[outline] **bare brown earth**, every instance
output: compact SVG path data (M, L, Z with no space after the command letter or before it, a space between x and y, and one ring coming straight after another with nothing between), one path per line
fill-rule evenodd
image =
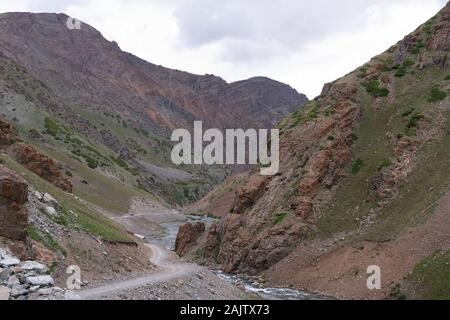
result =
M281 286L293 286L319 292L325 292L338 298L365 299L379 299L388 296L393 285L405 278L417 263L437 250L450 250L450 190L439 202L436 209L432 216L424 223L409 229L397 239L385 242L374 242L364 241L350 245L343 243L328 247L329 241L317 241L304 243L284 260L264 273L274 283ZM382 272L382 290L368 290L366 284L367 277L366 270L369 265L379 265Z

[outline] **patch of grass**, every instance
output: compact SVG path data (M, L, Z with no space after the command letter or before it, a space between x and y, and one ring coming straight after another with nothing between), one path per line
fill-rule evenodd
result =
M359 158L357 160L353 162L351 170L352 174L356 174L360 172L361 168L364 166L364 162Z
M288 215L288 213L286 212L280 212L282 213L278 213L274 216L273 220L273 224L277 225L282 223L286 218Z
M407 68L408 67L412 66L416 63L414 61L410 59L406 59L403 63L403 67Z
M414 112L410 117L408 122L406 126L407 130L406 134L409 136L413 136L416 135L416 129L418 124L424 117L423 115L417 112Z
M307 123L316 119L317 119L320 113L318 104L314 101L310 101L310 102L306 104L303 108L299 109L295 112L291 114L291 128L300 125Z
M96 169L98 167L99 163L96 159L88 155L87 156L86 154L85 159L89 168L94 169Z
M428 257L423 260L415 266L412 273L407 279L411 281L419 288L419 292L420 298L430 300L450 300L450 251L443 252L439 251Z
M27 228L27 233L30 238L42 244L54 252L59 252L66 256L67 254L66 250L48 233L41 232L41 231L37 229L34 225L30 224L29 224Z
M410 53L416 55L420 53L421 51L425 46L425 45L422 41L418 41L415 46L410 49Z
M392 165L392 161L390 159L387 158L383 159L383 160L379 167L379 170L383 170L381 169L389 167Z
M429 94L429 98L428 101L431 102L436 102L444 100L447 96L447 92L440 90L440 88L438 86L434 86L431 90Z
M404 76L406 73L407 72L405 67L401 66L403 67L397 68L399 69L395 72L394 76L395 74L395 77L399 78Z
M369 93L374 97L376 98L381 97L385 97L389 95L389 90L386 88L381 88L378 80L373 80L366 84L366 88L368 93Z
M60 130L60 128L56 122L52 119L48 117L47 116L44 120L45 133L51 135L55 137L59 134Z

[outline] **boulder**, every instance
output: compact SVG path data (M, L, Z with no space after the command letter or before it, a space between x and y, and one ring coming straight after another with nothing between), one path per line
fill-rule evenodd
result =
M6 147L20 140L18 137L16 132L12 126L1 118L0 119L0 148Z
M28 223L28 213L24 205L27 201L28 187L24 180L21 178L14 172L0 164L0 236L2 236L14 240L24 240L26 237L26 230Z
M11 297L12 297L16 298L20 296L26 295L28 294L28 290L22 285L18 284L16 284L12 286L10 293Z
M9 300L10 296L11 289L5 286L0 285L0 301Z
M7 281L7 286L11 288L15 285L20 284L20 282L18 278L14 275L12 275L12 277L11 275Z
M44 273L48 272L48 268L46 265L33 261L26 261L21 263L20 262L19 267L24 271L34 271L40 273Z
M0 261L0 266L3 267L11 267L19 264L20 262L20 260L14 257L7 257L1 260Z
M177 236L175 246L175 250L178 255L182 256L186 254L196 243L197 239L205 232L205 224L202 222L198 222L194 223L188 223L180 226Z
M27 283L33 286L41 286L39 287L52 286L54 283L54 281L52 277L48 275L43 275L41 276L35 276L27 277L26 280Z
M6 268L4 269L0 269L0 282L5 281L6 281L11 277L12 273L11 269L10 268Z
M246 185L238 190L235 197L233 205L233 209L234 213L242 214L249 208L254 205L259 198L263 195L268 182L268 178L262 175L256 174L251 177Z
M40 152L32 146L21 142L18 142L9 147L8 150L9 155L15 160L22 165L39 176L66 192L71 193L73 187L71 182L63 176L58 164L52 159Z
M53 198L50 194L46 193L45 192L42 198L42 201L46 204L56 209L60 206L59 205L56 199Z
M56 217L58 214L54 207L49 206L45 206L44 209L45 213L51 217Z

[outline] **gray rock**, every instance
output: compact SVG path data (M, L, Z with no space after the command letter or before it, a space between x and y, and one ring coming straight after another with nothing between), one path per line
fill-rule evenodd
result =
M15 285L21 284L20 283L20 282L18 278L14 275L12 275L8 280L7 282L7 286L11 288Z
M40 276L36 276L28 277L26 278L26 282L33 286L38 286L42 287L47 286L52 286L54 283L54 281L52 277L47 275L44 275Z
M1 260L0 261L0 266L5 267L9 267L17 265L20 263L20 260L14 257L9 257L7 256Z
M51 206L56 209L58 208L58 203L50 194L46 193L45 193L42 198L43 202L50 206Z
M9 287L1 286L0 284L0 300L4 301L5 300L9 300L10 296L11 289L7 288Z
M19 284L15 284L11 289L10 295L15 298L21 296L26 295L28 294L28 290L23 286Z
M46 214L52 217L54 217L58 215L57 211L52 207L51 206L48 206L44 207L44 210Z
M33 286L29 288L29 292L35 292L41 287L39 286Z
M0 248L0 259L2 259L6 257L7 255L6 251L4 249Z
M26 261L21 263L20 262L19 267L23 269L21 270L28 271L35 271L41 273L45 273L48 271L48 267L46 265L33 261Z
M44 289L40 289L36 292L40 295L52 295L54 292L53 288L42 288Z
M34 194L35 198L40 201L42 201L43 198L43 194L41 192L37 191L35 191Z
M81 300L81 297L79 295L72 291L67 291L64 296L64 299L67 300Z
M12 273L11 269L7 268L6 268L1 271L0 272L0 281L6 281L11 277Z

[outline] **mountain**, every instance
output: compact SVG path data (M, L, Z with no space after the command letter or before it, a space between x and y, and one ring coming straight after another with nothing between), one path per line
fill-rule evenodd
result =
M261 177L256 169L240 185L226 209L221 206L217 215L227 214L203 236L190 252L197 261L222 265L224 271L251 274L282 287L293 287L345 298L449 298L448 266L450 253L450 157L450 56L450 3L442 11L401 41L353 72L325 86L321 95L279 122L278 127L281 131L280 154L281 159L280 174L272 177ZM380 266L382 273L382 290L367 290L366 271L370 265ZM214 212L210 194L198 207ZM236 189L236 181L226 183Z
M75 188L94 201L105 196L102 191L112 180L124 183L134 189L141 189L172 204L183 204L198 199L229 174L229 169L222 167L175 167L170 160L171 142L167 139L174 128L191 128L194 120L204 120L204 127L233 128L270 128L281 118L304 104L308 99L289 86L264 77L257 77L229 84L219 77L210 75L200 76L155 65L122 51L116 43L107 41L98 31L84 23L79 30L72 30L66 27L67 15L59 14L4 13L0 15L0 57L2 92L0 103L2 107L1 114L19 130L19 136L60 162ZM89 169L96 171L102 177L91 176ZM116 196L111 201L118 201Z
M193 120L203 120L206 126L219 128L252 127L271 127L278 120L305 103L308 99L291 87L268 78L258 77L229 84L222 79L212 75L200 76L181 71L168 69L145 61L121 50L117 43L107 41L97 30L83 23L80 30L72 30L66 27L68 16L61 14L44 14L8 13L0 15L0 48L3 54L23 66L33 76L44 83L68 104L94 112L110 112L120 116L122 120L151 132L192 126Z

